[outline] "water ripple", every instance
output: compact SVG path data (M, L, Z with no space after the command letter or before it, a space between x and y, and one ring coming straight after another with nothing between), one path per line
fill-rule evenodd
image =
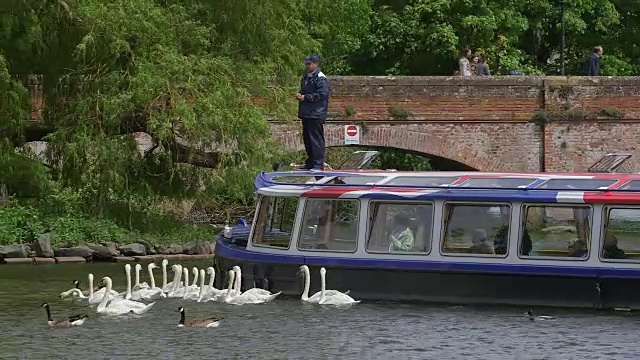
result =
M119 290L123 290L123 266L116 264L71 265L4 265L0 274L0 327L3 331L0 348L3 358L128 359L194 359L213 358L236 359L477 359L636 359L637 318L628 314L620 315L545 309L546 313L556 316L556 321L529 321L521 308L433 306L386 303L361 304L348 308L328 308L291 299L279 299L270 304L237 306L215 303L200 304L173 299L159 301L146 315L113 318L100 316L80 302L62 301L58 293L70 288L72 278L84 281L89 270L99 279L106 274L112 276ZM48 329L44 310L38 306L45 300L50 302L54 318L89 311L90 317L83 327L67 329ZM187 316L221 315L227 318L220 327L211 329L177 328L178 314L176 310L182 304L187 310ZM160 272L155 282L162 281Z

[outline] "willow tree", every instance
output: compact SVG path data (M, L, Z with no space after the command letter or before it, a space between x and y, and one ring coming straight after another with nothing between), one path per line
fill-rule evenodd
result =
M276 149L269 139L267 113L284 118L292 115L292 76L297 74L302 56L317 46L304 29L300 6L291 0L236 1L156 0L12 0L0 5L0 50L6 59L8 71L15 74L43 74L42 93L45 105L41 118L36 121L26 121L24 100L3 101L3 113L15 122L4 124L0 130L15 148L29 141L47 141L49 162L64 185L78 189L95 200L95 209L100 212L106 202L135 196L152 197L159 195L180 196L194 194L211 180L212 172L203 172L200 168L229 169L254 169L261 166ZM17 84L6 75L0 62L0 88ZM136 140L145 137L150 140L143 146Z

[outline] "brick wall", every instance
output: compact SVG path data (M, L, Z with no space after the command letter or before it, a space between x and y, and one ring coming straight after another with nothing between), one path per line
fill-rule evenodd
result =
M326 131L327 146L339 146L344 144L344 124L356 124L362 127L361 144L366 145L395 147L451 159L480 170L493 171L583 171L605 154L613 152L627 152L634 155L625 167L627 171L640 171L640 152L637 145L640 138L640 77L595 78L583 77L514 77L471 78L451 77L331 77L332 94ZM295 124L272 123L273 136L290 148L303 150L299 127Z

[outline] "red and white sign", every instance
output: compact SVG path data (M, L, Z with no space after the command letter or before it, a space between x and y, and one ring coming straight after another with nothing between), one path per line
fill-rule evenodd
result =
M360 127L356 125L345 125L345 132L344 130L345 136L345 145L356 145L360 144Z

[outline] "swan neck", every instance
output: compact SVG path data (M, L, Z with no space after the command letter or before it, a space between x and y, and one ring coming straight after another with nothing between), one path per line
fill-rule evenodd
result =
M190 273L186 272L184 274L184 284L185 288L189 286L189 274Z
M173 293L177 292L181 278L182 272L177 269L174 276L172 292Z
M235 272L233 272L229 274L230 276L228 284L227 291L225 295L225 300L229 300L232 296L233 295L235 295L233 287L235 278Z
M326 282L325 275L326 274L321 272L321 291L320 300L324 300L325 298Z
M163 289L167 286L167 266L163 261L162 267L163 281L162 285Z
M137 287L140 283L140 268L136 266L135 277L135 284Z
M241 270L239 267L236 272L235 270L235 294L236 296L241 294Z
M106 307L108 299L109 294L110 295L112 288L112 284L110 279L106 279L106 289L104 292L104 294L100 303L98 307L98 309L103 309Z
M304 266L303 270L304 282L304 290L302 295L302 299L306 301L309 297L310 283L310 273L308 268Z
M198 271L194 271L194 276L192 284L194 287L197 283L198 277L199 277L199 273Z
M198 300L201 300L203 297L205 292L204 281L204 276L201 276L200 279L200 287L199 291Z
M88 276L89 286L89 298L93 298L94 294L94 287L93 280L93 276Z
M214 285L215 275L215 271L213 268L210 274L209 287L209 288L213 289Z
M153 272L153 270L150 266L148 269L148 270L150 281L151 285L150 283L151 288L155 288L155 280Z
M131 285L131 275L130 270L129 272L127 268L125 271L126 272L127 282L127 287L125 297L127 300L131 298L132 289Z

